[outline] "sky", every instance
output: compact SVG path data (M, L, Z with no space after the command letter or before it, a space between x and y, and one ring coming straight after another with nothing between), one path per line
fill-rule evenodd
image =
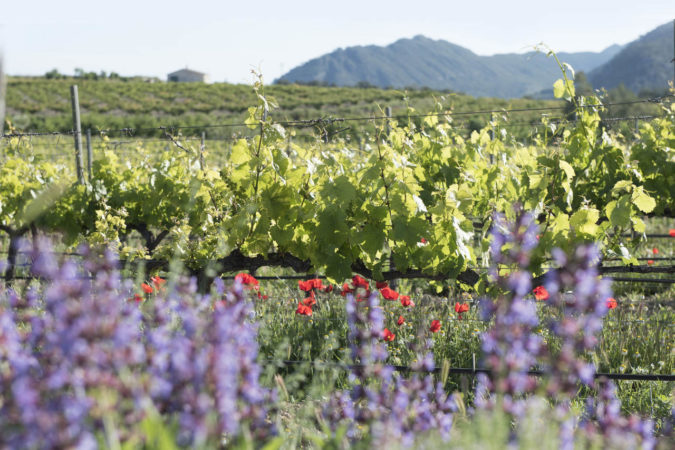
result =
M54 68L71 75L76 67L89 71L114 71L122 75L148 75L165 79L169 72L185 67L207 73L215 82L252 83L252 69L261 71L266 82L271 82L294 67L338 48L356 45L387 45L399 39L421 34L434 39L442 39L465 47L481 55L501 53L524 53L541 42L556 51L599 51L614 43L625 44L675 18L675 0L572 0L538 1L531 0L469 1L391 0L387 1L343 0L338 1L262 0L255 2L236 1L168 0L161 1L121 0L104 2L99 0L22 0L2 3L0 19L0 46L3 50L6 70L11 75L40 75Z

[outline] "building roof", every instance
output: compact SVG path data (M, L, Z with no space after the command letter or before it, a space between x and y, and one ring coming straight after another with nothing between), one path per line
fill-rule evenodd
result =
M178 75L189 75L204 76L207 74L200 72L196 71L186 68L184 68L168 74L169 76Z

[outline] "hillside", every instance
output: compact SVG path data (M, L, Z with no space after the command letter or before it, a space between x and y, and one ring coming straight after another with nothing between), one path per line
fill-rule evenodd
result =
M673 65L671 61L674 55L673 42L673 21L657 28L629 44L605 64L595 69L589 73L589 80L594 87L614 88L622 84L635 93L645 90L653 89L658 90L667 89L668 81L673 79Z
M71 130L72 126L69 85L78 84L83 127L95 130L103 128L143 128L163 126L197 126L207 124L226 124L243 123L249 107L257 101L250 85L183 83L149 83L141 81L65 79L55 79L10 77L7 86L7 117L18 130ZM481 110L505 108L525 108L560 105L559 102L529 100L525 99L509 100L489 98L478 98L446 92L426 90L403 91L367 88L283 85L271 85L265 87L265 94L275 98L280 108L272 112L271 118L277 121L315 119L321 117L381 116L386 105L392 107L394 114L404 114L408 105L422 112L433 111L441 101L443 109L466 110ZM207 129L208 136L228 136L241 131L242 127L216 128ZM474 124L488 122L489 113L463 118L468 121L474 119ZM535 112L517 115L520 121L535 120L539 115ZM350 129L355 130L359 124L353 122Z
M480 56L467 49L443 40L433 40L420 35L410 39L401 39L385 47L375 46L359 46L340 49L310 61L292 70L280 78L292 82L303 82L318 81L341 86L352 86L364 81L380 87L426 86L435 89L449 89L475 96L488 96L506 98L519 97L549 88L561 73L554 60L541 53L531 52L524 54L505 54L490 56ZM615 44L602 52L563 53L557 54L561 60L570 64L577 70L589 71L609 60L621 49Z

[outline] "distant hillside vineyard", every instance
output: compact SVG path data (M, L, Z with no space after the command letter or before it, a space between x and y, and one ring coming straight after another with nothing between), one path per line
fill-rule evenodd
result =
M241 124L247 116L247 111L257 100L250 85L187 83L149 83L137 80L90 80L78 78L48 79L41 77L10 77L7 86L7 113L9 121L19 130L72 130L72 118L69 88L73 84L78 84L83 128L90 128L94 131L104 128L145 128L163 126L190 126L198 128L183 131L195 133L204 124ZM479 110L560 106L560 102L522 99L509 100L489 98L477 98L440 91L418 90L404 91L367 88L284 85L270 85L265 92L276 99L280 108L272 111L270 117L276 121L314 119L322 117L345 117L380 116L386 106L392 107L394 115L406 113L408 105L423 113L435 110L440 101L444 109L465 110ZM246 129L233 126L224 128L215 127L206 129L209 136L228 136ZM489 120L489 114L462 118L475 121L473 126L480 126ZM538 113L535 111L518 115L520 121L538 120ZM350 125L353 133L362 123L354 123Z

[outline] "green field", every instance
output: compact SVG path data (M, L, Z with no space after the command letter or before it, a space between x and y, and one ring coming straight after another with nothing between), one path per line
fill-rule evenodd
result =
M94 130L110 128L143 128L163 126L192 126L210 124L240 123L246 118L248 108L257 102L250 85L149 82L142 81L24 78L10 77L7 86L7 117L19 130L72 130L72 120L69 88L73 83L78 85L83 127ZM273 112L272 118L277 121L302 120L324 117L357 117L383 114L386 107L391 107L394 115L405 114L409 106L420 112L436 111L441 104L441 110L482 110L560 106L562 102L520 99L510 100L487 98L475 98L461 94L423 90L400 91L371 88L353 88L289 85L272 85L265 88L265 95L275 98L280 108ZM461 119L475 119L474 127L479 128L489 120L490 114L485 114ZM530 121L539 118L539 113L519 114L519 120ZM209 136L224 136L224 130L209 130Z

